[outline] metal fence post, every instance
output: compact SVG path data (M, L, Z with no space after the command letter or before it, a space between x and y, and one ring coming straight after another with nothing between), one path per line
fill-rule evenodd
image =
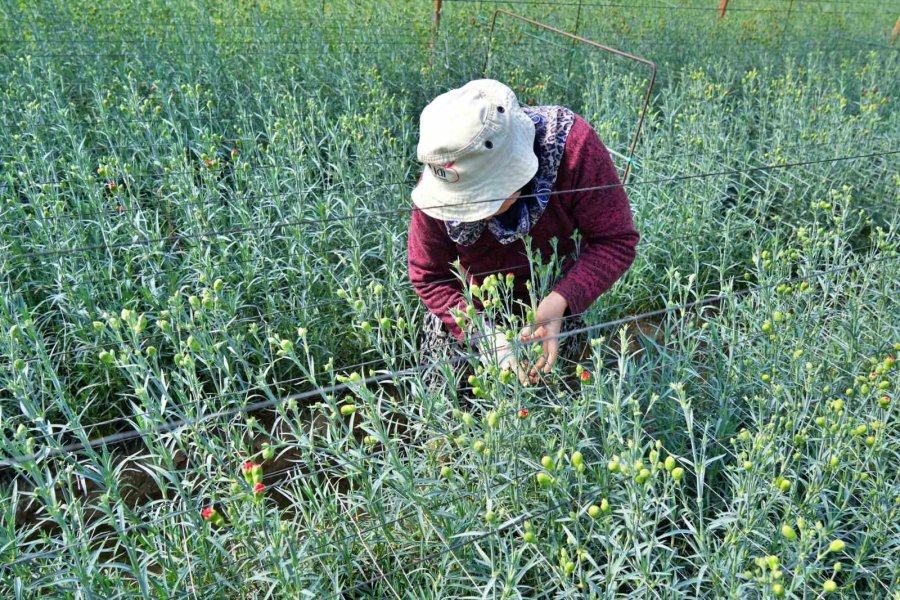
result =
M567 79L571 78L571 71L572 61L578 41L573 39L567 67ZM578 5L575 24L573 34L577 37L579 28L582 10L582 0L578 0Z
M431 38L430 43L428 65L430 68L433 64L433 56L441 18L442 0L434 0L434 10L433 14Z
M728 3L728 0L720 0L718 12L718 18L721 19L725 16L726 11Z

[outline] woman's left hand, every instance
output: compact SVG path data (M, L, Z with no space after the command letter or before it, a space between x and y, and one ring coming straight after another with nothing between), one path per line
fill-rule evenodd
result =
M560 345L558 336L560 332L563 318L567 305L565 298L556 292L552 292L543 299L535 312L535 327L527 326L520 332L520 341L523 343L541 341L543 338L543 353L528 373L532 383L536 383L539 372L549 373L557 359Z

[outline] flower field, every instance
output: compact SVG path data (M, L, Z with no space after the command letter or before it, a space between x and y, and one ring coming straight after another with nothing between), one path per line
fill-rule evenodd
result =
M818 598L900 598L900 209L900 45L888 45L900 5L868 1L732 0L720 21L715 0L608 2L445 2L436 28L432 2L34 1L0 5L0 595L10 598ZM523 104L565 104L590 121L624 172L634 134L642 123L625 187L641 239L635 264L584 316L591 341L581 363L562 363L538 385L527 386L472 357L467 386L426 393L420 364L424 307L408 282L406 250L420 110L436 95L485 74L511 85ZM486 308L458 318L504 323L511 335L522 327L510 302L511 273L483 273L464 292ZM501 7L653 62L657 69L645 117L640 110L652 76L648 65L590 48L501 13ZM553 267L525 256L535 304L549 291ZM532 360L538 345L517 350Z

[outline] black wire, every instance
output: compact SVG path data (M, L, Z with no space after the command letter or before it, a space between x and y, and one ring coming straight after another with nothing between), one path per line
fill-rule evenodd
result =
M142 56L130 54L126 48L117 50L101 51L88 51L84 52L76 50L69 52L41 53L34 53L24 52L20 54L12 54L0 51L0 55L3 55L12 60L26 56L33 59L44 59L71 58L75 61L82 62L84 58L89 57L97 58L113 56L120 56L124 60L132 60L136 62L142 62ZM232 58L253 57L298 56L321 56L323 50L296 51L284 50L267 52L247 51L240 51L240 55ZM412 42L385 42L381 43L369 42L357 42L352 48L372 46L416 47L425 46L426 40ZM164 47L157 47L161 51L165 50L167 54L184 55L208 55L212 49L205 49L201 51L171 50ZM184 65L189 67L198 65Z
M77 431L86 435L88 428L94 429L103 426L129 421L133 418L152 415L150 410L127 416L118 417L85 426L78 426ZM361 368L378 364L383 365L384 359L374 359L363 363L344 366L333 370L337 372L348 372ZM267 387L279 386L306 381L305 376L267 383ZM217 394L218 399L234 395L252 394L254 391L262 393L260 389L247 389ZM207 403L206 399L202 398L191 402L182 403L177 406L181 409L196 408ZM414 352L408 352L390 356L392 359L413 357ZM453 341L435 347L440 349L442 345L445 350L453 345ZM67 432L75 432L76 428L69 428L64 430L60 430L59 434ZM39 437L44 440L49 440L52 434L45 434ZM560 320L566 321L579 317L571 315Z
M318 22L316 23L307 23L310 29L299 28L295 25L279 27L269 27L264 25L241 23L221 24L223 25L196 23L175 25L179 33L208 33L214 35L222 35L238 31L252 30L252 34L266 33L314 34L328 32L345 34L354 32L373 33L384 38L384 29L373 30L372 24L352 23L346 25L339 23L327 24ZM70 26L55 28L22 29L21 34L30 34L34 38L14 37L0 38L0 43L87 43L111 41L136 43L165 39L146 35L147 30L154 34L164 32L159 22L149 22L145 25L139 27L145 34L141 36L125 37L117 35L114 41L97 34L98 30L85 27ZM67 36L71 34L96 34L91 37L73 38ZM397 29L397 34L385 37L402 37ZM38 37L48 35L53 37ZM129 26L136 26L133 22Z
M275 324L266 322L266 318L285 315L293 316L295 312L308 309L313 309L348 302L344 299L336 299L302 303L285 309L267 311L259 315L252 315L239 319L230 320L224 329L216 329L204 331L205 335L213 335L219 333L229 333L227 327L238 323L263 321L263 325L269 327ZM109 347L111 342L105 342L92 345L81 345L50 352L46 357L40 356L24 359L27 364L42 362L45 358L49 360L62 356L66 356L75 353L84 353ZM471 277L514 271L529 268L530 264L522 264L495 269L479 273L469 273ZM142 339L143 343L168 340L168 336L164 332L160 332L154 336L149 336ZM693 232L682 236L668 238L669 242L693 239L697 236ZM385 289L398 291L412 283L405 280ZM458 279L454 276L445 279L431 282L433 284L458 283ZM175 266L170 269L163 269L145 276L163 275L175 270ZM251 256L248 260L234 261L230 264L247 264L261 258ZM307 325L317 322L325 317L320 316L306 322ZM294 288L290 285L276 289L276 293ZM756 225L752 223L739 230L746 231L753 229ZM94 283L105 283L111 281L105 278ZM82 280L73 285L78 285L86 280Z
M266 322L267 317L283 316L296 317L296 313L325 306L348 303L350 300L338 298L334 300L319 300L302 303L298 305L228 321L227 326L239 323L262 321L263 326L271 326L275 324ZM91 345L74 346L66 349L52 351L46 357L40 356L23 359L28 364L35 363L77 353L84 353L114 346L110 341ZM526 263L498 268L481 272L467 273L471 277L478 277L494 274L503 274L530 268L531 265ZM400 291L413 285L409 280L403 280L391 285L384 286L385 291ZM665 238L669 243L697 238L695 232L679 236ZM169 339L164 332L142 338L142 343ZM439 285L447 283L459 283L458 277L449 277L445 279L429 282L430 285ZM269 295L297 289L295 285L289 284L268 292ZM230 332L226 329L203 330L204 335L224 334ZM86 279L77 282L109 283L115 280L105 278L98 281ZM177 266L147 275L163 275L174 271ZM228 264L247 264L254 261L251 259L233 262ZM739 231L747 231L758 227L752 223ZM314 318L313 323L324 317ZM358 245L352 248L362 247Z
M900 47L898 47L882 44L878 44L866 41L849 38L841 38L847 41L857 44L880 49L885 50L891 50L896 52L900 51Z
M261 410L287 402L327 396L333 392L350 389L351 385L339 383L309 391L292 394L272 400L260 401L231 409L217 411L201 417L163 424L141 431L112 434L92 441L87 444L76 443L52 449L44 453L44 458L123 442L155 433L165 433L182 427L194 425L214 419ZM545 337L541 340L558 339L619 325L638 320L709 304L790 283L845 270L863 265L867 266L884 261L898 259L900 255L896 254L872 258L852 264L781 280L774 283L764 284L676 306L647 312L576 329ZM413 374L440 364L453 365L478 355L471 352L465 352L454 358L440 360L401 371L387 370L387 374L362 378L358 385L376 383L401 376ZM0 471L34 460L40 456L36 454L14 457L0 461ZM510 343L515 347L522 345L517 339ZM448 346L457 343L454 339L448 342ZM403 357L402 353L391 358Z
M697 11L718 12L718 7L712 6L674 6L654 4L630 4L545 0L484 0L485 3L497 4L555 6L576 6L589 7L620 8L640 10L649 9L663 9L667 11ZM760 9L740 7L729 7L725 14L733 12L780 14L787 12L787 8L783 9ZM840 15L854 14L859 15L884 15L886 11L847 11L841 10ZM446 3L455 3L459 4L480 2L483 0L445 0Z
M415 206L411 208L404 208L385 211L376 211L355 215L317 219L307 219L255 226L238 227L195 233L142 239L136 241L94 245L65 249L57 249L13 255L9 260L40 258L84 252L101 251L166 242L178 242L183 240L234 234L245 234L270 229L275 230L285 227L294 227L344 221L354 219L367 219L379 215L404 214L422 210ZM555 190L548 193L550 195L602 190L637 185L675 183L688 180L727 175L733 175L782 169L800 166L870 158L899 154L900 150L891 150L882 152L780 164L741 169L693 174L652 180L644 180L565 190ZM450 204L445 206L462 206L485 203L494 203L506 198L494 198ZM522 194L519 198L534 197L538 194ZM268 197L263 195L257 199Z
M176 175L209 178L212 185L221 186L221 183L211 180L224 177L235 178L238 173L246 175L266 170L283 168L297 170L288 164L268 164L250 165L245 169L233 163L228 163L223 167L211 167L208 172L198 165L191 169L171 171L158 174L152 173L120 175L114 179L123 179L127 197L131 201L135 197L129 193L129 182L147 179L161 179ZM80 221L87 217L117 216L139 211L151 213L152 209L138 206L125 207L121 205L123 209L119 210L112 208L83 212L72 215L33 216L25 219L16 219L0 220L0 225L54 222L62 220L69 221ZM694 150L688 150L655 156L649 153L646 157L632 157L637 170L644 169L646 165L688 155L692 158L706 158L730 156L730 148L705 153ZM93 183L98 191L106 185L96 181L17 181L24 186L34 186L72 184L66 191L75 191L88 183ZM805 150L834 145L830 139L817 142L798 142L794 144L779 146L779 150ZM193 202L188 200L187 205L199 208L221 205L221 198L217 198ZM400 185L414 185L414 181L408 180L382 181L366 192L377 190L379 186L392 187ZM331 187L346 187L351 184L345 181L338 181L316 192L325 193L331 191ZM213 187L209 189L210 195L215 196L223 191L218 187ZM237 201L248 198L235 193ZM291 181L290 179L279 179L281 183ZM293 193L285 192L275 197ZM254 196L249 199L260 199ZM367 160L360 164L368 164Z

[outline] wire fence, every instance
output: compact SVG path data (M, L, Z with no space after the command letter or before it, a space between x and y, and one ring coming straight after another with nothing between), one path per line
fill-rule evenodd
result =
M461 490L428 506L414 506L406 510L399 516L387 522L376 524L352 534L346 535L338 540L329 540L316 546L312 550L305 552L307 557L315 557L320 550L343 542L366 533L381 529L423 512L429 513L433 510L457 501L466 495L475 495L465 490ZM600 498L605 490L599 490L597 496L586 500L571 498L547 509L548 513L532 512L507 522L496 528L485 532L479 539L469 539L469 543L445 544L445 548L439 554L452 553L464 546L498 534L530 518L534 518L553 512L565 506L574 506L584 510L587 506ZM165 520L186 514L199 513L200 505L185 509L166 513L149 521L130 525L122 530L109 532L100 537L106 539L155 525ZM31 553L18 557L3 567L10 567L40 559L57 558L61 553L74 548L77 544L70 544L60 548L55 548L50 552ZM381 575L350 587L350 592L370 586L382 579L397 574L400 570L410 568L408 564L386 573L381 571ZM714 438L708 440L718 445L731 457L738 458L735 452ZM707 486L706 490L719 499L725 506L729 505L727 499L713 488ZM541 469L526 472L514 479L520 482L527 480ZM296 478L289 479L266 488L272 490L283 487L293 482ZM306 474L300 474L297 478L316 476L326 473L326 469ZM291 470L291 467L266 474L267 479ZM691 467L690 461L684 458L678 458L678 464ZM219 501L224 502L240 499L240 495ZM854 374L838 366L836 367L852 377ZM423 561L439 558L430 554ZM642 424L643 433L650 434ZM763 547L756 543L760 551ZM765 335L757 332L756 336Z
M346 303L345 299L319 300L294 305L286 309L268 311L264 313L230 320L225 328L208 330L202 332L206 335L229 334L229 327L244 322L261 322L264 328L270 325L266 320L270 317L285 315L289 310L292 316L297 313L306 314L306 311ZM78 345L63 349L52 350L44 356L37 356L25 359L26 363L32 364L67 356L77 353L82 354L110 347L111 342L106 341L91 345ZM499 272L516 272L530 267L526 264L519 264L488 272L470 273L470 277L480 277ZM157 341L164 342L169 338L165 333L160 332L155 335L143 338L142 343L147 344ZM229 265L257 263L265 257L257 256L241 260L230 260ZM695 234L691 233L686 235L667 238L667 242L679 242L697 238ZM412 283L405 281L395 286L389 285L386 289L390 291L409 287ZM434 284L459 283L458 277L449 277L443 280L432 282ZM755 222L747 225L742 231L749 231L758 227ZM278 293L280 289L270 290L267 283L268 294ZM80 278L78 284L84 284L91 279ZM294 290L293 286L288 285L280 291ZM174 265L171 269L183 268L183 265ZM169 270L162 270L154 275L161 275ZM112 280L105 279L101 282L107 282Z
M125 191L119 195L107 197L108 202L118 202L117 206L99 210L78 211L77 214L37 215L25 218L20 217L0 220L0 225L26 225L30 223L51 223L61 221L79 221L96 217L110 216L115 218L138 212L145 213L183 207L204 208L222 205L224 192L227 202L286 196L293 192L266 196L248 196L230 188L228 181L260 172L271 172L282 168L294 175L298 169L291 164L262 164L234 163L229 161L207 167L198 163L190 169L138 174L117 174L113 179L122 181L121 186ZM177 203L158 206L141 206L137 203L138 193L132 191L132 183L146 180L161 181L184 175L195 189L206 189L211 198L192 198L180 199ZM635 169L646 169L649 165L686 157L690 160L701 158L713 158L725 162L729 150L708 152L686 151L666 153L655 157L652 153L632 159ZM391 188L402 186L413 187L416 183L410 178L403 180L393 180L379 181L377 185L362 185L357 182L342 181L323 183L320 189L313 188L316 193L325 194L359 187L369 193L382 187ZM64 180L33 181L17 180L17 184L24 187L69 186L73 190L84 184L90 184L97 193L108 193L109 182L102 182L93 177L90 181ZM803 154L812 149L834 146L830 139L817 142L802 142L776 146L779 152L787 151L793 154ZM31 209L36 212L41 207L24 204L19 210ZM135 205L127 206L122 202L125 198L135 201ZM294 179L279 179L279 183L289 183ZM356 162L356 166L369 164L369 161ZM278 173L272 172L271 177L277 177Z
M318 300L314 302L306 302L280 310L271 310L264 313L230 320L225 329L216 329L204 331L205 335L228 334L228 328L243 322L262 322L263 327L268 327L267 318L286 314L288 310L293 314L299 313L304 314L309 310L346 303L343 298L333 300ZM51 360L76 353L81 354L109 347L111 342L100 342L93 345L78 345L63 349L52 350L44 356L37 356L25 359L26 363L38 363L46 359ZM264 259L261 255L241 260L230 260L228 264L232 267L241 264L255 264ZM168 338L165 333L161 332L145 338L141 341L146 344L156 341L165 342ZM675 242L684 241L697 238L695 234L691 233L681 236L668 237L666 242ZM527 264L506 266L502 271L516 272L530 267ZM459 283L458 277L449 277L432 284ZM390 291L408 287L411 283L405 281L397 286L390 285L386 288ZM739 231L749 231L759 226L754 221ZM280 289L270 290L267 280L266 285L268 295L277 294ZM471 277L479 277L491 274L489 271L484 273L471 273ZM88 282L92 278L79 278L78 284L82 285ZM183 268L183 265L172 265L171 270ZM282 291L292 290L293 286L287 285ZM165 274L168 269L152 274L159 275ZM107 278L94 283L111 282ZM150 274L146 274L142 276L147 278ZM731 235L736 232L732 228ZM357 248L362 248L362 243Z
M44 450L29 456L17 456L0 462L0 471L62 454L75 454L85 450L104 448L131 440L175 431L179 429L281 405L290 400L307 400L324 397L330 393L344 390L353 391L353 385L339 384L313 390L250 403L244 406L225 409L197 417L157 424L138 431L119 433ZM357 218L376 218L416 211L416 207L391 211L376 211L357 216L308 219L255 226L206 231L119 243L92 245L73 248L57 248L20 254L10 257L10 261L37 259L100 251L107 252L114 249L226 235L241 235L270 229L274 232L282 228L321 224ZM786 284L896 259L896 255L871 258L852 264L782 280L655 311L651 311L582 328L552 337L560 338L599 330L634 321L686 310ZM446 542L437 557L431 554L416 562L403 564L392 570L385 572L376 564L379 574L330 597L335 597L370 587L382 580L387 581L407 569L423 565L444 555L453 555L463 548L518 526L526 520L550 514L573 504L575 498L570 496L568 499L510 520L496 528L450 544ZM554 192L559 193L589 192L627 185L665 184L694 179L745 174L796 167L802 169L811 165L886 157L896 155L900 150L843 156L825 159L755 167L746 169L689 174L652 180L634 181L624 184L602 186ZM705 10L716 11L716 7L678 7L658 5L622 5L591 2L544 2L523 0L508 2L504 4L575 6L594 7L618 7L638 9ZM198 507L193 506L180 510L164 514L151 520L106 533L92 541L102 541L156 525L167 519L196 513ZM21 556L9 563L0 566L0 570L47 558L57 558L61 553L74 548L76 543L44 553L33 553ZM363 378L359 385L375 384L405 376L415 375L421 371L422 366L402 371L389 371L385 374ZM433 509L429 506L411 507L392 521L376 524L365 530L366 534L422 512L428 513ZM290 485L303 478L321 476L336 468L331 466L313 472L295 475L271 486L272 490ZM341 543L357 536L366 545L361 531L336 540L329 540L313 547L309 555L314 556L323 548ZM149 412L93 424L93 428L153 415ZM579 498L578 503L585 506L599 499L605 490L599 489L588 493L583 501ZM744 9L737 7L729 10L736 12L779 13L781 9ZM822 3L816 0L795 0L800 3L863 5L865 3L835 2ZM339 369L345 371L378 364L375 360ZM444 361L447 365L476 356L471 354ZM707 489L727 506L730 502L713 488ZM292 467L265 474L270 478L290 472ZM271 383L268 387L298 382L304 378ZM437 506L443 506L460 498L441 498ZM234 393L240 395L249 395L262 390L245 389ZM716 438L712 441L733 456L737 456ZM883 14L879 12L848 11L841 14ZM415 353L393 355L393 359L411 357ZM305 310L315 306L310 303L295 308ZM390 185L410 185L410 181L398 181ZM534 475L533 471L522 475L522 481ZM93 55L74 52L71 56L83 57ZM445 0L449 2L474 2L478 0ZM82 426L79 433L85 437L88 430ZM749 542L763 550L760 544L750 538ZM279 168L275 166L261 165L257 168ZM446 282L457 282L458 278L448 278ZM498 198L476 202L496 202ZM347 302L342 299L325 304ZM472 494L463 490L460 497ZM236 495L223 501L238 499ZM888 588L879 580L887 593ZM848 375L852 374L838 366ZM202 400L197 399L198 408ZM79 351L87 350L83 346Z
M588 1L526 0L442 0L447 4L489 4L493 5L500 4L509 5L517 7L526 6L578 7L587 8L616 8L640 11L647 10L682 11L716 13L720 12L720 8L714 5L704 6L692 6L665 4L645 4L611 3ZM783 14L792 10L786 1L784 8L770 8L728 7L728 12L767 14ZM883 6L881 10L870 10L866 11L854 10L840 10L840 14L867 15L885 15L890 8Z
M300 227L358 219L369 219L378 216L398 215L421 211L419 207L405 208L369 212L360 214L313 219L290 220L281 223L227 228L216 230L140 239L127 242L88 245L74 248L61 248L17 254L7 258L7 262L30 259L44 259L48 257L87 252L108 251L117 249L161 243L165 244L192 239L247 234L268 230L276 230L289 227ZM741 169L735 169L692 174L679 176L601 185L567 190L555 190L548 193L551 195L591 192L637 185L658 185L719 176L728 176L784 169L800 166L855 160L861 160L898 154L900 150L887 151L807 161L800 161ZM498 202L506 198L491 198L451 204L457 206ZM537 194L522 194L521 198L537 197ZM259 195L257 199L278 196L276 195Z
M158 524L164 520L192 513L198 513L199 507L190 508L169 512L148 521L130 525L119 531L112 531L92 539L95 542L100 541ZM409 508L400 516L386 523L380 523L364 530L368 532L383 528L390 524L396 523L422 511L429 512L435 508L448 505L459 500L465 495L476 496L473 493L463 490L440 501L433 506L425 507L418 506ZM72 549L82 543L78 542L47 552L31 553L19 557L3 566L1 569L36 560L58 557L61 553ZM333 466L307 473L304 473L267 487L269 491L289 485L299 479L315 477L328 473L337 467ZM545 513L528 513L518 520L514 519L495 529L485 532L484 538L472 539L472 543L500 533L505 529L512 527L525 520L538 517ZM358 534L350 534L338 540L325 542L318 545L311 552L307 552L307 556L312 557L327 546L332 546L348 540ZM719 446L734 459L739 458L734 452L714 437L708 439ZM514 478L516 481L523 482L541 470L540 469L528 471ZM865 308L865 305L829 310L828 314L841 314L853 309ZM350 589L354 590L371 585L383 577L379 576L356 585ZM289 467L265 474L268 479L295 469ZM548 509L551 513L563 506L571 506L572 498ZM576 502L576 506L585 507L599 499L598 495L596 498ZM219 504L242 498L244 493L218 500ZM752 422L752 416L743 411L732 399L727 402L746 416ZM831 367L841 371L851 378L855 375L839 365L831 364ZM712 488L706 488L727 506L729 502ZM446 552L453 552L468 544L458 544L452 546L448 545ZM690 467L690 461L684 457L677 457L678 464ZM767 337L767 332L756 332L751 338L745 339L744 344L752 338ZM367 458L374 458L387 451L386 449ZM642 424L642 429L646 435L653 437ZM382 573L386 577L397 572ZM826 336L833 339L835 335L830 333ZM576 390L568 390L574 394ZM446 430L441 434L448 434ZM328 452L328 448L321 448ZM340 458L346 459L345 455ZM822 317L821 313L818 318Z
M346 390L353 391L354 386L365 386L419 373L426 369L445 364L449 366L478 357L477 353L461 351L459 356L449 358L399 371L387 369L385 374L366 377L354 384L340 383L322 387L316 385L316 389L292 394L283 397L253 402L241 406L217 411L194 418L159 424L142 430L121 432L85 442L74 443L40 452L6 459L0 461L0 472L11 467L58 455L102 448L152 435L168 432L217 419L258 411L280 405L290 401L302 401L314 399L323 399L334 392ZM899 255L885 255L818 272L814 272L703 299L579 328L542 338L542 340L560 339L584 333L592 332L636 321L665 315L673 312L684 311L700 306L721 302L727 299L798 282L818 276L897 259ZM416 351L394 355L395 359L414 356ZM356 370L366 363L345 367L345 371ZM525 345L516 340L510 343L517 350ZM455 339L447 342L448 347L456 343ZM473 336L471 341L476 342L480 336ZM247 390L242 390L239 394L245 394ZM219 394L220 398L228 394Z

